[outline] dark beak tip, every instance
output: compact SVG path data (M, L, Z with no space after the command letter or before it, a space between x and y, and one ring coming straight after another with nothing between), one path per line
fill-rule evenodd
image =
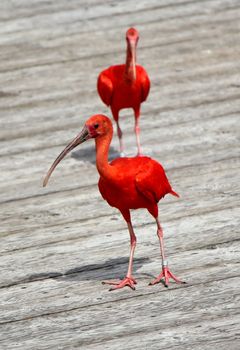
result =
M46 187L48 183L48 179L46 178L44 178L42 186L45 187Z

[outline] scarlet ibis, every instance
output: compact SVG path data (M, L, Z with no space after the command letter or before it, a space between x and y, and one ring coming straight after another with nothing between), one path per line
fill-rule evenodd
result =
M43 182L43 186L46 186L50 176L57 165L68 153L78 145L91 138L95 138L96 154L96 164L100 177L98 185L102 197L107 201L109 205L119 209L125 220L129 229L131 246L128 270L125 279L118 281L105 281L105 283L115 285L110 290L121 288L128 286L134 289L136 282L132 275L133 256L136 244L136 238L131 221L130 209L146 208L155 219L157 224L157 234L159 238L162 261L162 270L158 277L149 284L153 285L164 279L165 286L168 286L169 278L173 278L178 284L183 282L173 275L168 266L164 251L163 236L163 232L158 217L158 201L167 194L171 194L178 197L178 194L172 189L162 166L156 161L146 156L129 158L125 157L116 159L109 163L108 158L109 148L113 133L113 129L112 124L109 118L103 115L94 115L87 120L82 130L65 148L56 159L50 168Z
M126 33L127 48L126 59L126 64L111 66L107 69L101 72L98 78L97 86L98 92L103 102L108 106L110 106L114 120L116 121L117 127L117 131L120 144L120 153L123 157L123 151L122 132L119 123L119 110L127 108L131 108L134 110L135 118L135 131L138 151L138 155L141 155L141 151L139 135L140 131L139 124L140 110L140 106L147 98L150 88L150 81L145 69L141 66L136 64L136 49L139 37L138 31L134 28L129 28Z

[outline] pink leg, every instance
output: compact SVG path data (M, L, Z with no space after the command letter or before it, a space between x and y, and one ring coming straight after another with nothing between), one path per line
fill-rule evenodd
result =
M135 279L132 276L133 259L135 247L136 247L136 237L134 233L131 221L127 222L130 235L131 248L130 252L129 263L128 269L126 277L122 280L118 281L104 281L101 283L106 284L114 285L114 287L110 288L110 291L117 289L124 288L122 287L128 286L134 290L135 290L135 284L137 283Z
M137 147L138 151L137 155L140 156L142 156L140 141L140 133L139 120L139 116L135 118L135 131L137 143Z
M140 134L139 119L139 112L138 112L136 113L135 114L135 130L136 138L138 153L137 151L137 156L142 156L141 150L140 139Z
M168 267L168 265L167 261L165 257L164 245L163 238L163 231L162 229L159 221L157 217L156 220L158 229L157 232L159 239L160 243L160 247L162 260L162 271L157 278L150 282L150 285L153 285L160 282L163 278L165 287L168 287L169 281L170 277L171 278L177 283L186 283L179 279L172 273Z
M123 145L122 136L122 131L121 129L118 121L116 121L117 127L117 132L119 140L120 146L120 156L123 157L124 157L124 152L123 148L124 149Z

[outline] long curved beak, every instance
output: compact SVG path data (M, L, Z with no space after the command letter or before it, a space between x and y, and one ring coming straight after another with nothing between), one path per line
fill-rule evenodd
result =
M85 126L84 127L80 133L71 141L59 155L53 163L49 170L48 170L47 174L44 179L43 183L43 187L45 187L46 186L51 175L54 170L60 161L73 149L80 144L84 142L90 138L92 136L90 136L88 128Z
M136 46L137 44L135 40L131 40L129 44L130 44L131 58L133 79L136 80Z

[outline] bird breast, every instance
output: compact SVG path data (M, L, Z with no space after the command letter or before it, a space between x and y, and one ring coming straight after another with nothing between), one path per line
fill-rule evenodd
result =
M144 169L148 168L149 162L153 161L147 157L136 157L134 158L119 158L110 163L115 170L112 179L106 179L101 176L99 180L99 189L102 196L110 205L119 209L122 208L134 209L141 208L145 208L149 206L149 199L145 196L137 189L136 182L137 175Z
M100 177L98 186L101 194L104 199L108 202L108 204L119 209L124 208L133 209L142 208L146 206L146 202L144 198L141 198L141 195L137 191L134 182L130 179L122 181L120 180L112 182L110 181L106 181L104 178Z
M132 81L128 80L125 75L125 65L116 65L118 66L113 66L109 68L109 76L113 84L113 96L112 103L117 109L128 108L133 108L139 106L141 102L141 92L142 94L141 83L138 77L138 68L137 71L137 76L136 80Z

